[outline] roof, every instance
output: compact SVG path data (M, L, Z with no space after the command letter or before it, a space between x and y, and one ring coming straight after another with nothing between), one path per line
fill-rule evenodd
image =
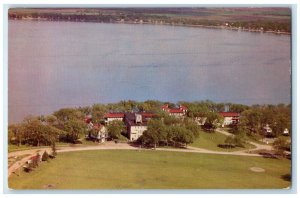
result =
M123 113L106 113L104 116L104 118L124 118L125 114Z
M181 109L177 109L173 108L175 109L169 109L169 112L172 113L183 113L183 110Z
M125 121L128 125L133 126L146 126L148 121L148 120L144 115L143 117L143 113L126 113L125 116ZM137 114L141 114L142 116L142 123L136 123L135 121L136 117L134 116Z
M185 107L187 106L181 105L179 107L184 110L187 110L189 108Z
M147 112L143 112L141 113L140 113L143 117L147 118L151 118L156 116L154 115L156 114Z
M170 108L169 109L168 104L166 104L161 107L163 110L169 111L167 112L171 113L185 113L183 112L187 110L187 107L182 105L179 105L179 108Z
M218 113L224 117L237 117L241 114L234 112L220 112Z

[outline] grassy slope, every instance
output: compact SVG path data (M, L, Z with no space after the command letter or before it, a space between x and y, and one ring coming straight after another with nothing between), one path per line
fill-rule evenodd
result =
M226 135L217 132L213 133L208 133L200 131L200 137L193 142L195 143L190 144L190 146L195 147L203 148L216 151L234 151L247 149L252 148L254 148L254 146L249 144L245 144L245 148L238 147L231 149L226 149L218 147L218 144L224 144L224 142L227 137Z
M282 176L290 173L290 161L283 159L279 160L275 159L267 159L259 157L231 156L188 153L152 151L82 151L59 154L55 160L51 160L49 163L45 162L31 173L27 173L23 172L20 177L13 175L9 180L9 187L15 189L43 189L45 185L52 184L58 189L194 189L217 188L282 188L290 186L290 182L283 180ZM263 168L267 171L258 173L250 171L249 168L254 166Z

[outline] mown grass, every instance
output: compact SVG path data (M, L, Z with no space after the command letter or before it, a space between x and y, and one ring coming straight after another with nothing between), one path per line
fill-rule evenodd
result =
M199 136L190 146L194 147L203 148L215 151L230 151L228 152L242 150L253 148L255 148L253 145L249 144L244 144L245 147L238 147L227 149L223 149L225 148L218 147L218 144L224 144L224 142L227 137L227 136L221 133L216 132L212 133L209 133L201 131Z
M41 146L37 147L37 146L24 145L20 145L20 146L12 144L8 144L8 151L9 153L12 152L26 150L44 148L49 148L52 146ZM58 147L62 147L71 145L69 143L57 142L56 145Z
M291 164L289 160L283 159L268 159L260 157L234 156L191 153L172 152L162 151L141 151L108 150L104 151L84 151L64 153L60 153L57 158L48 162L44 162L36 169L30 173L22 172L20 176L13 175L8 179L9 188L16 189L45 189L49 188L58 189L241 189L264 189L285 188L291 185L290 181L287 181L284 176L290 174ZM262 167L266 172L252 172L249 167Z

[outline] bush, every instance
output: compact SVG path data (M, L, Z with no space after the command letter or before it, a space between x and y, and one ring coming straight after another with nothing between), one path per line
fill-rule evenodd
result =
M47 151L45 151L42 156L42 161L48 161L49 159L49 153L48 155Z
M53 142L51 147L52 151L52 152L51 156L55 156L54 157L57 155L55 142Z

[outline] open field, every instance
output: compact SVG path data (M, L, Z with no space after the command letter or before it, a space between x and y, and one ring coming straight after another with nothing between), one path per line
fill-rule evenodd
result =
M249 144L245 144L245 148L238 147L229 149L225 149L217 146L219 145L217 144L224 144L224 142L227 137L226 135L217 132L211 133L209 133L201 131L199 137L191 144L189 146L195 147L209 149L207 150L220 151L229 151L229 152L233 151L244 150L248 149L255 148L253 145Z
M188 153L153 151L105 150L107 151L84 151L64 153L60 153L56 159L49 162L44 162L36 169L31 173L21 172L20 176L12 175L9 179L9 188L16 189L119 189L183 189L240 188L244 189L275 188L286 188L292 184L286 178L290 173L290 161L285 159L267 159L260 157L250 157L221 155ZM264 172L254 172L249 169L252 167L264 168Z

